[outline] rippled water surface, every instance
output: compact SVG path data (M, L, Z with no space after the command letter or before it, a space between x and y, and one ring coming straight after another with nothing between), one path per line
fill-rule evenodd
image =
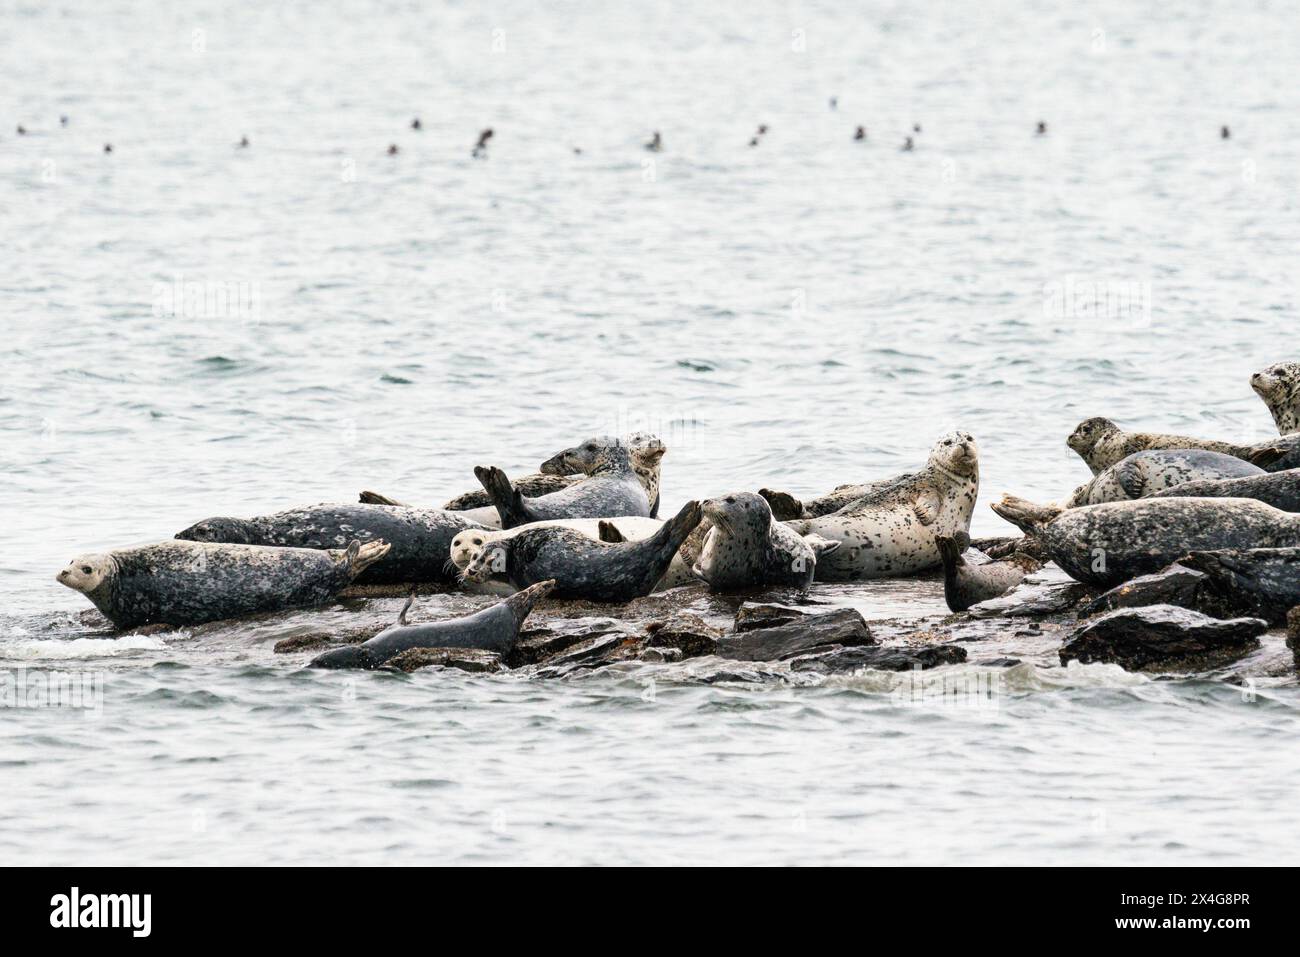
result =
M1295 354L1300 15L1293 4L1181 4L1140 11L1130 4L733 4L329 3L249 11L235 3L109 3L77 6L9 5L0 13L0 329L0 667L33 677L68 668L101 682L96 714L14 707L0 720L0 851L27 862L954 862L1281 862L1300 839L1297 690L1278 637L1270 636L1245 689L1212 679L1155 680L1106 666L1059 668L1055 642L1007 634L954 672L997 681L991 706L949 708L899 695L888 676L726 687L689 684L681 671L636 665L553 683L429 670L410 675L313 673L270 647L295 630L389 620L400 602L381 598L211 629L112 640L81 620L86 601L52 579L73 554L165 538L199 518L352 498L363 487L430 504L471 487L476 463L522 472L587 435L651 428L665 437L664 510L694 497L768 485L808 494L917 466L938 434L958 426L978 437L984 466L975 534L1011 533L985 506L1002 491L1055 499L1088 476L1063 439L1082 417L1106 414L1126 426L1261 441L1273 424L1246 382L1252 371ZM878 618L945 613L936 581L825 588L821 596ZM233 303L175 303L170 291L188 282L236 290ZM479 129L495 129L487 160L469 157ZM1023 662L1005 671L977 663L1003 655ZM666 151L640 149L657 128Z

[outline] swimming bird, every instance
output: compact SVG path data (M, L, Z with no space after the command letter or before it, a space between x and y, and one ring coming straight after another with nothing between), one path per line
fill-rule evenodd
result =
M66 127L69 122L69 117L66 115L60 115L60 125Z
M485 155L488 141L493 137L494 133L493 128L487 128L481 131L478 141L472 152L472 156L479 157Z
M1230 138L1230 130L1228 126L1225 125L1221 127L1221 139L1225 140Z
M832 96L829 101L829 105L831 110L836 110L838 105L838 99L836 96Z
M27 131L24 126L18 124L16 131L18 136L26 135Z
M245 135L241 137L241 141L237 144L237 148L248 148L250 144L249 138Z
M111 143L104 144L103 151L105 153L113 153L113 148Z
M410 126L412 130L422 130L422 125L420 119L416 116L411 122Z
M391 156L399 154L399 147L395 144L390 144L386 153Z
M1036 135L1045 135L1047 131L1047 124L1043 121L1038 121L1036 129Z
M659 131L654 131L652 140L644 145L646 150L657 152L662 151L662 139Z
M860 141L866 139L866 130L864 126L858 125L853 138L856 141Z
M918 134L922 132L921 124L917 123L913 125L913 129L914 133L918 133Z
M901 148L902 151L912 151L914 147L913 137L907 136Z

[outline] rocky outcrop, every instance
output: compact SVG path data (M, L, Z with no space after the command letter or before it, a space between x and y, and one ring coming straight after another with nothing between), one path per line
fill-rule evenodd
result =
M772 661L783 660L836 646L858 646L875 644L875 640L861 614L853 609L840 609L824 614L805 616L789 624L757 629L725 636L717 642L716 654L723 658L744 661Z
M722 631L708 625L696 615L681 613L662 623L653 623L646 628L649 637L647 643L650 648L679 650L681 658L698 657L715 653Z
M1001 617L1042 617L1073 612L1080 604L1094 597L1098 590L1088 585L1071 580L1044 581L1036 579L1025 581L1004 595L973 605L967 613L976 618Z
M577 619L561 622L553 622L551 626L521 630L519 642L503 658L504 663L512 669L541 663L561 654L579 644L594 638L615 634L630 635L627 625L615 620L607 619Z
M1261 548L1257 549L1225 549L1194 552L1184 558L1182 564L1208 576L1216 592L1246 613L1262 617L1279 626L1285 624L1289 610L1300 604L1300 548Z
M494 652L470 648L411 648L393 657L384 664L384 668L397 670L409 673L425 667L434 666L448 667L470 672L492 673L502 670L501 658Z
M1071 661L1116 663L1127 670L1205 670L1226 664L1259 647L1259 638L1268 628L1267 622L1256 618L1215 619L1195 611L1166 604L1112 611L1077 629L1059 652L1062 665Z
M1294 651L1300 652L1300 606L1290 609L1287 618L1287 634L1286 645Z
M830 674L865 670L908 671L966 662L967 650L958 645L939 644L918 646L863 646L837 649L818 654L795 658L790 665L792 671L811 671Z
M1227 604L1218 597L1208 576L1201 572L1176 563L1158 572L1137 577L1102 594L1079 611L1080 619L1120 608L1142 607L1160 604L1169 604L1198 611L1216 617L1230 613Z
M734 623L734 631L740 632L789 624L807 616L807 613L795 609L773 604L745 603L737 610Z

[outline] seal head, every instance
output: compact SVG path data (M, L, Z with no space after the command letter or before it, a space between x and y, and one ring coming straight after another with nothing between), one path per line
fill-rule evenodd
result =
M1275 364L1253 375L1251 379L1252 388L1268 407L1281 435L1287 435L1300 431L1300 362L1284 362Z

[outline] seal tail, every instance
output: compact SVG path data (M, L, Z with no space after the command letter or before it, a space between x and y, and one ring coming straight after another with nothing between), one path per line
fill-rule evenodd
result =
M1059 505L1038 505L1022 498L1005 494L1000 502L991 504L991 508L1001 517L1031 534L1061 514L1063 510Z
M404 626L407 624L407 615L413 604L417 595L417 588L413 586L411 591L407 598L405 603L400 612L398 618L398 624Z
M778 521L788 521L798 519L804 516L804 506L801 501L788 493L763 488L758 491L759 495L767 501L772 511L774 519Z
M956 569L962 562L962 554L965 549L956 536L936 536L935 539L945 570Z
M403 506L403 503L372 491L367 490L360 492L359 499L359 503L366 504L394 506Z
M1243 456L1250 463L1260 468L1266 469L1271 465L1288 454L1286 448L1272 444L1265 443L1260 446L1251 447L1247 455Z
M510 608L516 619L516 629L521 626L537 602L545 598L553 591L557 583L555 579L549 579L534 584L515 593L505 600L505 604Z
M353 540L349 545L344 556L348 575L351 580L355 580L364 570L384 557L392 546L380 539L363 545L357 540Z
M623 534L611 521L601 520L598 524L598 537L600 541L610 543L619 543L627 541L626 537Z
M502 524L502 529L510 529L533 520L526 507L523 496L518 490L514 489L505 473L500 468L479 466L474 468L474 473L491 499L499 514Z
M646 540L646 544L652 549L667 555L669 561L700 522L703 516L702 507L698 501L690 501L651 538Z

